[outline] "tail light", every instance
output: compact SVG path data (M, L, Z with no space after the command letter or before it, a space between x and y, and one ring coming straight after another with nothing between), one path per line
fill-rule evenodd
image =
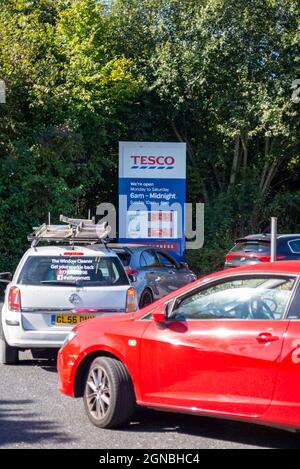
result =
M260 262L270 262L271 260L271 256L269 255L258 255L257 258Z
M262 256L257 256L257 259L262 262L270 262L271 260L271 256L269 255L260 255ZM277 255L276 259L277 261L284 260L285 258L285 256L279 255Z
M127 290L126 307L126 313L132 313L138 310L137 294L135 288L131 287Z
M240 253L238 254L227 254L225 257L226 261L229 262L235 257L239 258L243 257L248 259L250 260L264 262L269 262L271 261L271 257L270 255L266 255L252 254L252 255ZM286 259L285 258L285 256L281 255L277 255L276 261L277 259L277 261Z
M138 272L133 269L129 268L127 268L125 269L128 276L130 280L130 281L135 282L137 281L138 276Z
M21 310L21 298L20 291L18 287L11 287L9 291L8 300L8 306L10 311L20 312Z
M69 252L64 252L64 254L62 255L67 256L82 256L85 254L82 252L75 251L71 251Z

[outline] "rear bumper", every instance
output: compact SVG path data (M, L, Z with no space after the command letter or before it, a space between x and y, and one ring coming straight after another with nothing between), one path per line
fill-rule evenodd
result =
M5 338L8 344L15 347L27 349L30 348L60 348L68 335L72 329L76 324L65 325L56 327L53 327L48 324L49 320L46 321L45 319L41 314L39 320L37 323L39 327L33 327L33 321L31 321L20 312L7 311L6 307L3 305L2 314L2 325ZM97 309L96 317L102 316L100 317L110 316L116 314L111 312L101 313L100 314ZM73 313L75 311L69 311L63 311ZM125 315L124 311L121 312Z
M234 263L226 262L224 265L224 269L229 269L241 267L252 266L262 263L258 261L245 261L247 262L242 261L244 262L237 262L233 264Z
M65 328L61 331L56 329L54 330L49 329L43 330L25 330L22 323L22 315L18 312L6 311L6 307L3 307L1 316L3 332L8 345L20 348L60 348L72 328Z
M6 326L5 331L5 338L9 345L21 348L60 348L70 331L56 332L58 331L25 331L19 326Z

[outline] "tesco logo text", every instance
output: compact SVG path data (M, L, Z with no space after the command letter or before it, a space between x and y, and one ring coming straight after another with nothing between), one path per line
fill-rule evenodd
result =
M173 169L175 162L175 158L172 156L144 156L138 155L140 156L131 155L131 162L132 164L131 169Z

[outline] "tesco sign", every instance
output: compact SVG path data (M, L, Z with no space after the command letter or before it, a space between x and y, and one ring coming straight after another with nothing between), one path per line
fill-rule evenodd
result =
M173 167L175 163L175 158L172 156L153 156L149 155L145 156L141 155L136 156L131 154L132 169L137 169L141 166L164 166Z
M119 155L119 178L150 178L159 179L164 178L185 179L186 167L186 146L184 143L162 142L120 142Z
M129 242L150 243L171 250L179 260L183 259L185 242L184 233L184 219L186 184L186 144L181 142L119 142L119 242Z

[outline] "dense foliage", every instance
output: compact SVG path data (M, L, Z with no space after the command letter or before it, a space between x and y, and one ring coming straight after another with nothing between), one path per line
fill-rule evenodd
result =
M186 141L188 150L188 201L205 203L205 247L199 251L190 251L188 255L194 267L201 273L222 265L223 255L236 236L267 229L270 215L279 216L281 231L300 232L300 175L300 105L292 102L292 81L300 77L300 12L298 0L119 0L111 1L89 0L0 0L0 77L6 81L7 103L0 105L0 270L13 269L27 244L26 237L32 226L45 220L49 210L55 220L60 213L84 215L102 201L117 201L118 140Z

